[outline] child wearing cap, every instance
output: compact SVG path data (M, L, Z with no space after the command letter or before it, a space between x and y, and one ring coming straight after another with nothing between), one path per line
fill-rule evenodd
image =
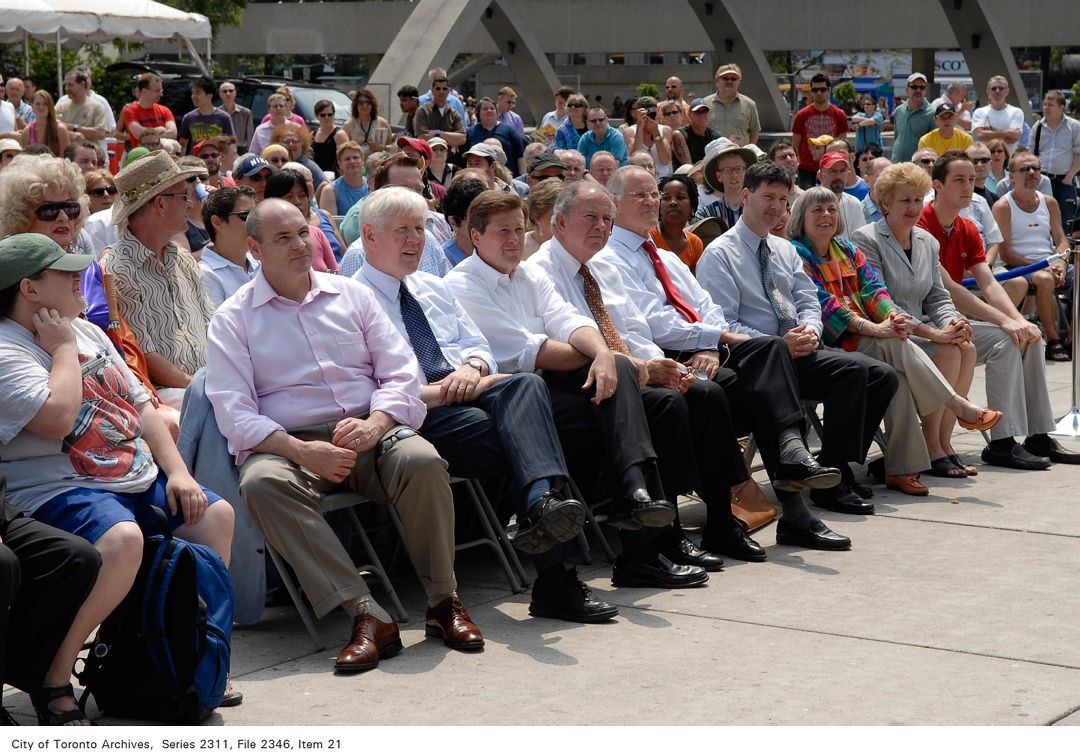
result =
M950 102L945 102L938 105L935 111L934 118L936 128L923 135L918 142L918 149L931 148L939 155L953 149L965 150L973 144L973 137L957 126L957 117L955 106Z

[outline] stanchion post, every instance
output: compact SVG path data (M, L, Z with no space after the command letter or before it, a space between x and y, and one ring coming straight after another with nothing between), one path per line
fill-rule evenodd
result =
M1074 351L1072 363L1071 409L1058 421L1055 430L1050 434L1072 437L1080 437L1080 376L1080 354ZM1080 281L1075 280L1075 271L1072 294L1072 329L1074 341L1078 330L1078 318L1080 318ZM1070 238L1071 251L1070 256L1075 270L1080 270L1080 240Z

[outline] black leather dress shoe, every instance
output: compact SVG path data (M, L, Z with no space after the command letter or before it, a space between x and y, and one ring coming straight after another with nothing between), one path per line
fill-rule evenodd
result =
M1036 456L1043 457L1048 457L1051 462L1067 464L1080 464L1080 453L1066 449L1057 439L1044 434L1045 435L1034 435L1026 439L1023 445L1024 449Z
M1051 462L1049 458L1035 455L1027 450L1020 443L1016 443L1008 450L989 445L982 450L981 457L984 462L990 465L1021 470L1045 470L1050 468Z
M586 509L583 503L574 499L564 499L557 493L550 491L543 494L529 510L527 514L519 517L517 530L511 538L514 547L525 554L535 555L546 552L556 545L574 538L581 530L586 518Z
M538 576L534 583L529 608L530 615L573 622L588 623L599 623L608 621L618 615L617 607L604 601L596 599L590 589L579 579L576 569L571 568L560 573Z
M700 548L684 536L680 541L662 544L656 543L661 554L677 565L698 566L709 572L717 572L723 569L723 560L717 556Z
M809 455L799 463L779 463L772 478L774 488L784 491L795 492L806 488L815 489L825 489L838 485L841 480L841 474L838 468L821 466L812 456Z
M666 500L653 498L646 489L635 489L626 500L626 505L629 509L632 519L644 527L653 528L666 527L674 521L676 509L672 503Z
M851 546L851 540L831 530L822 522L818 520L808 529L800 528L789 524L782 519L777 524L776 538L777 544L820 550L848 550Z
M875 509L874 504L866 502L843 482L837 486L823 490L812 490L809 495L813 503L819 507L838 513L854 515L872 515Z
M668 589L701 586L709 580L708 573L702 568L697 566L677 565L664 556L658 553L653 560L646 561L636 560L628 560L623 554L617 557L613 567L612 584L616 587L651 587Z
M748 533L739 527L734 527L715 535L710 533L704 536L702 542L702 548L710 552L717 552L734 559L750 562L764 562L767 558L766 550L750 537Z
M840 467L842 484L846 485L853 493L863 500L869 500L874 496L874 492L871 487L861 484L856 480L854 474L847 463Z

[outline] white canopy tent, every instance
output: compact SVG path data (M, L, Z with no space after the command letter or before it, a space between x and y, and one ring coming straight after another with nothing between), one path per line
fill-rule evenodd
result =
M63 41L106 42L116 39L137 43L155 39L176 39L184 42L196 63L208 74L206 64L194 48L193 40L207 40L207 59L210 55L211 26L208 18L200 14L185 12L151 0L109 0L106 8L87 10L88 0L0 0L0 42L24 41L31 37L55 39L58 52L58 88L62 77L59 49Z

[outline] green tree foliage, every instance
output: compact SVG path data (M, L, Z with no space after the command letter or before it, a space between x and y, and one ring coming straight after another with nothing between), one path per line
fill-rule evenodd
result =
M660 89L657 85L650 83L639 83L636 88L637 93L639 97L650 96L658 99L660 95Z
M838 103L845 105L856 100L858 95L854 85L851 81L844 81L833 88L833 96Z
M249 0L159 0L166 4L183 11L197 13L207 16L215 32L222 26L239 26L245 9L249 3Z

